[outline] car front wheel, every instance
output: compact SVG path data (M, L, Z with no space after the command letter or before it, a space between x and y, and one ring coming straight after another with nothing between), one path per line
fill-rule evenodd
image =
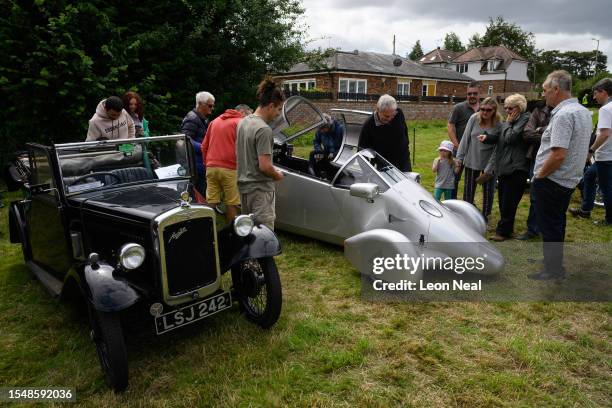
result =
M104 372L107 384L114 390L118 392L123 391L128 387L128 366L127 353L120 320L118 313L108 313L91 309L91 315L92 337L94 341L101 366Z
M263 328L268 328L274 325L277 321L280 315L282 306L282 292L280 279L274 259L270 256L265 258L251 259L244 261L232 268L232 279L236 295L241 308L248 319Z

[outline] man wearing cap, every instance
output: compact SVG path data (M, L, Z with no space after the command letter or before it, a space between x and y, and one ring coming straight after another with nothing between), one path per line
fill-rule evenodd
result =
M344 133L344 126L334 119L329 115L325 113L323 115L324 122L317 131L313 141L314 149L310 154L309 161L309 172L314 175L320 175L322 170L324 171L330 161L334 159L341 146Z

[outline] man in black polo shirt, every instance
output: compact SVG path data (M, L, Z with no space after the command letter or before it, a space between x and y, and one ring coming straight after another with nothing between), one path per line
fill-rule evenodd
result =
M473 114L479 110L479 103L480 99L479 95L480 89L480 84L475 81L469 84L467 90L467 97L466 101L456 104L453 109L447 123L447 130L449 138L453 144L455 149L453 153L455 155L469 119ZM456 198L459 182L461 178L463 167L463 165L455 176L455 184L452 198Z
M402 110L398 108L396 100L392 96L385 94L378 99L376 111L367 119L362 128L359 140L359 147L362 149L371 148L377 152L396 167L403 172L411 172L409 145L408 130L405 118Z

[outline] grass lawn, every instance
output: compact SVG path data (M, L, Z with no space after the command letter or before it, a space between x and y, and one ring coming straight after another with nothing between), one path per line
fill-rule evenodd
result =
M585 407L609 406L612 399L612 308L610 303L547 302L480 302L374 303L361 301L359 275L343 257L342 248L279 232L284 254L276 258L283 285L284 304L280 322L270 331L262 331L239 316L236 310L219 314L203 322L158 338L140 329L128 328L127 337L130 366L130 386L125 394L117 395L107 390L84 316L73 304L59 304L51 299L41 285L30 277L22 261L20 246L8 244L7 209L0 209L0 385L5 386L75 386L78 401L84 405L161 407L190 406L343 406L512 407L516 406ZM440 140L446 139L444 121L411 122L417 129L415 170L422 174L422 184L432 190L434 177L430 167ZM590 221L568 218L567 239L576 242L612 242L612 229L593 226ZM520 205L516 232L523 232L529 203L527 194ZM595 209L594 218L603 218L603 209ZM19 197L14 194L5 196L5 202ZM571 205L579 205L577 192ZM497 204L492 219L498 220Z

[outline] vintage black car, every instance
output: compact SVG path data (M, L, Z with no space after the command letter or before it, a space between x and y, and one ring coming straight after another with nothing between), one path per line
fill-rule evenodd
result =
M230 225L217 230L216 213L211 207L192 202L195 180L194 153L189 140L182 135L135 139L47 145L28 144L28 180L24 185L25 199L10 204L9 219L11 243L21 243L24 259L30 270L54 296L62 297L79 293L87 300L92 335L107 382L114 390L124 390L128 384L128 362L121 320L128 311L143 310L157 334L163 334L231 307L236 300L248 319L265 328L271 327L279 318L282 301L281 284L273 257L281 252L280 245L274 233L248 215L241 215ZM231 279L222 279L224 273L231 270Z

